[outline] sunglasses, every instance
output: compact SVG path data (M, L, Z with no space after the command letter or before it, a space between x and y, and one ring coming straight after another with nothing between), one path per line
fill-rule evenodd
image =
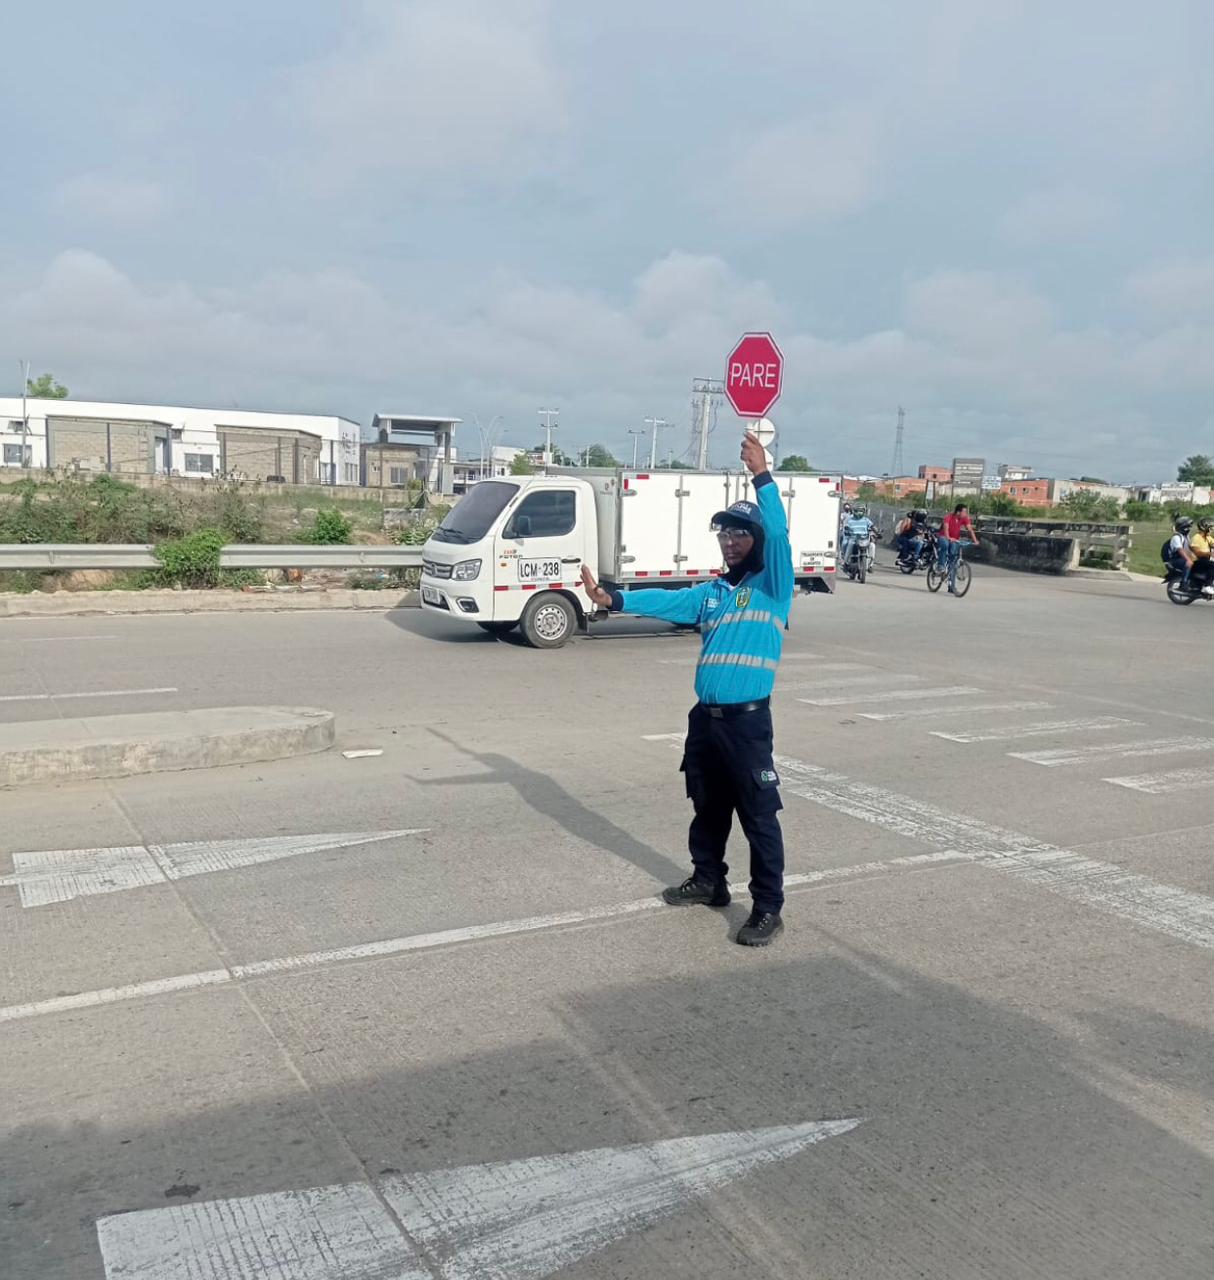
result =
M717 537L719 541L724 542L730 541L735 542L754 539L754 534L748 530L737 528L722 528L717 531Z

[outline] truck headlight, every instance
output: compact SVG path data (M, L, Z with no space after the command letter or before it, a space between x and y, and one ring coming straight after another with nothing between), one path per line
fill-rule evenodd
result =
M457 563L454 567L452 578L458 581L468 581L476 579L480 573L482 561L478 558Z

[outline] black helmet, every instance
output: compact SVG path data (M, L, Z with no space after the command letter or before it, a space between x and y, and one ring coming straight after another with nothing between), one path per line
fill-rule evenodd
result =
M1209 517L1203 517L1198 520L1198 527L1201 532L1205 533L1209 533L1214 526L1214 521Z
M1187 533L1192 529L1193 521L1189 516L1179 516L1174 521L1173 527L1178 531L1183 533Z

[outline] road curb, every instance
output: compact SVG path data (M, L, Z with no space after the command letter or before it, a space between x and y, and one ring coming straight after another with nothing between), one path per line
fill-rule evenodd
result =
M0 787L129 776L156 772L211 768L273 760L320 752L334 745L336 729L333 713L316 708L244 707L93 717L0 725Z
M153 590L133 592L97 591L42 593L0 593L0 618L33 617L61 617L99 615L173 614L201 612L279 612L297 610L344 610L359 609L385 611L419 606L418 591L368 590L336 588L316 591L287 591L253 592L213 590L176 591L172 590Z

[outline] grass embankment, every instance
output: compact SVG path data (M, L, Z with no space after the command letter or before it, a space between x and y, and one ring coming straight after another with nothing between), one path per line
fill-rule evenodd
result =
M164 585L243 586L265 581L265 573L223 571L218 568L219 549L225 544L342 543L379 544L423 538L444 509L436 509L423 527L407 529L407 536L389 535L383 530L383 508L377 495L335 497L329 489L303 488L286 493L264 493L255 485L219 482L204 489L171 487L140 488L106 475L0 484L0 543L152 544L163 567L150 571L97 574L88 585L108 589L136 589ZM63 582L62 576L29 570L0 572L0 590L23 591L54 588Z
M1147 574L1162 577L1163 568L1159 553L1162 543L1172 532L1171 523L1155 524L1135 523L1133 527L1132 542L1128 555L1126 568L1132 572Z

